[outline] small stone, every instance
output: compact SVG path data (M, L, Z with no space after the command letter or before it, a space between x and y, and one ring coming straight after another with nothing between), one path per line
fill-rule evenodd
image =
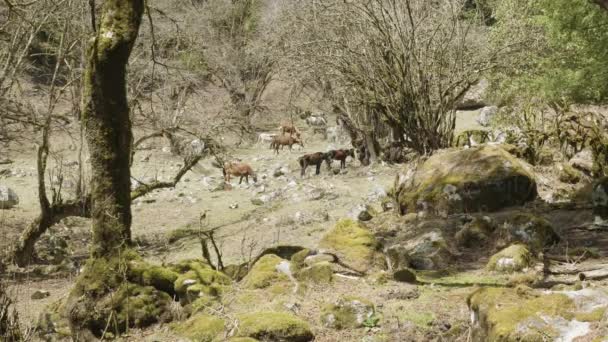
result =
M408 283L416 283L416 275L412 270L405 268L393 272L393 279L396 281Z
M229 208L232 209L237 209L239 207L238 203L233 203L229 205Z
M36 290L33 294L32 292L31 299L34 300L38 300L46 298L50 296L50 292L43 290Z
M19 198L15 192L10 188L5 186L0 186L0 209L9 209L19 204Z

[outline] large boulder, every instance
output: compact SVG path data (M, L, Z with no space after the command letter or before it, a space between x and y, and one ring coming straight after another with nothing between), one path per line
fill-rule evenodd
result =
M242 314L237 316L238 324L238 328L236 334L237 337L249 337L264 341L304 342L314 340L314 336L308 323L290 313L280 312L253 312L255 313Z
M598 337L600 323L604 318L608 303L608 295L605 289L585 289L577 291L538 291L522 286L515 288L485 288L475 291L468 299L468 305L470 310L473 330L473 341L506 341L599 341L604 339L592 339Z
M0 186L0 209L9 209L19 204L19 198L15 192L10 188L6 186Z
M535 199L537 195L536 183L528 165L514 157L499 146L485 145L462 150L449 150L435 154L418 167L411 180L398 189L396 194L401 213L416 212L424 211L442 215L465 212L494 211L510 206L519 205Z
M372 233L366 228L360 224L350 219L345 219L338 222L335 227L326 234L320 241L319 246L336 254L344 264L359 272L365 272L372 268L376 263L378 243Z
M474 109L487 106L486 95L489 84L488 80L482 79L476 84L471 87L463 96L457 104L457 109L461 110L466 109Z
M346 297L337 300L334 304L326 305L323 309L321 317L322 323L327 327L336 329L355 328L361 327L374 318L375 310L374 305L370 302L364 299L352 297Z

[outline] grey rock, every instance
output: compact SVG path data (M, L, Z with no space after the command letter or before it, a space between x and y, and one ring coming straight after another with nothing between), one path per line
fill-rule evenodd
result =
M9 209L19 204L19 198L15 192L10 188L6 186L0 186L0 209Z

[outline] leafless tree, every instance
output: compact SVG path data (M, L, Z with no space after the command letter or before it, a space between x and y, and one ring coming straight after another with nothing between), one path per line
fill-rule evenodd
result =
M301 25L300 40L291 45L291 53L303 68L315 70L332 83L333 103L360 129L365 146L372 159L378 152L378 140L387 135L420 153L425 154L450 145L455 124L455 103L480 77L483 72L498 66L500 54L505 52L504 47L491 47L484 43L485 34L481 20L474 12L466 14L463 0L454 0L439 2L416 0L401 0L338 1L327 0L308 3L294 3L293 19Z

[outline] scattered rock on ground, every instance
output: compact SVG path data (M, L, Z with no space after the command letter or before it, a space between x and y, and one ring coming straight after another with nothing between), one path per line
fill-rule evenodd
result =
M33 300L38 300L46 298L50 296L50 292L43 290L35 290L37 291L33 292L30 298Z
M532 214L520 213L509 219L504 223L504 227L508 232L512 240L522 242L528 245L532 251L539 252L559 242L560 238L554 230L550 222L543 218Z
M19 198L15 192L10 188L6 186L0 186L0 209L9 209L19 204Z
M323 310L321 316L322 323L327 327L337 329L354 328L363 327L366 321L372 319L375 313L374 305L370 302L364 299L352 297L346 297L338 300L333 304L327 305Z
M277 266L285 260L273 254L267 254L260 258L253 266L246 276L244 277L242 282L244 287L252 289L261 288L265 288L278 282L290 280L287 275L278 271Z
M489 126L493 119L496 115L498 112L498 107L494 106L486 106L481 109L479 115L476 120L480 125L485 127Z
M242 314L237 316L238 324L238 328L236 331L236 337L249 337L265 341L303 342L315 340L309 324L296 316L292 314L284 312L253 312L255 313Z
M588 149L584 149L576 154L575 156L570 159L569 163L571 166L588 174L592 173L593 167L593 160L592 151Z
M456 233L455 238L457 245L462 247L471 248L479 247L483 243L487 242L489 238L495 230L496 226L492 219L487 216L482 217L474 217L473 220L467 223Z
M491 257L486 267L490 270L501 272L514 272L521 271L530 266L533 261L533 256L526 246L522 244L514 244L502 250Z
M320 241L319 246L329 250L337 254L341 261L350 267L360 272L365 272L374 266L376 257L377 241L369 230L353 220L347 219L343 219L337 223L335 227L326 234Z
M608 220L608 177L603 177L594 183L592 191L591 196L593 207L593 212L595 219L595 223L601 225L605 225Z
M398 269L410 267L419 270L428 270L445 268L452 259L452 254L443 234L440 230L432 230L418 236L402 241L395 242L393 245L387 248L387 255L391 264L393 269Z
M406 268L402 268L393 272L393 279L396 281L408 283L416 283L416 274L410 269Z
M183 322L175 323L171 325L172 330L176 332L179 335L187 338L192 341L203 342L219 341L223 336L225 321L222 319L214 316L203 314L198 314Z

